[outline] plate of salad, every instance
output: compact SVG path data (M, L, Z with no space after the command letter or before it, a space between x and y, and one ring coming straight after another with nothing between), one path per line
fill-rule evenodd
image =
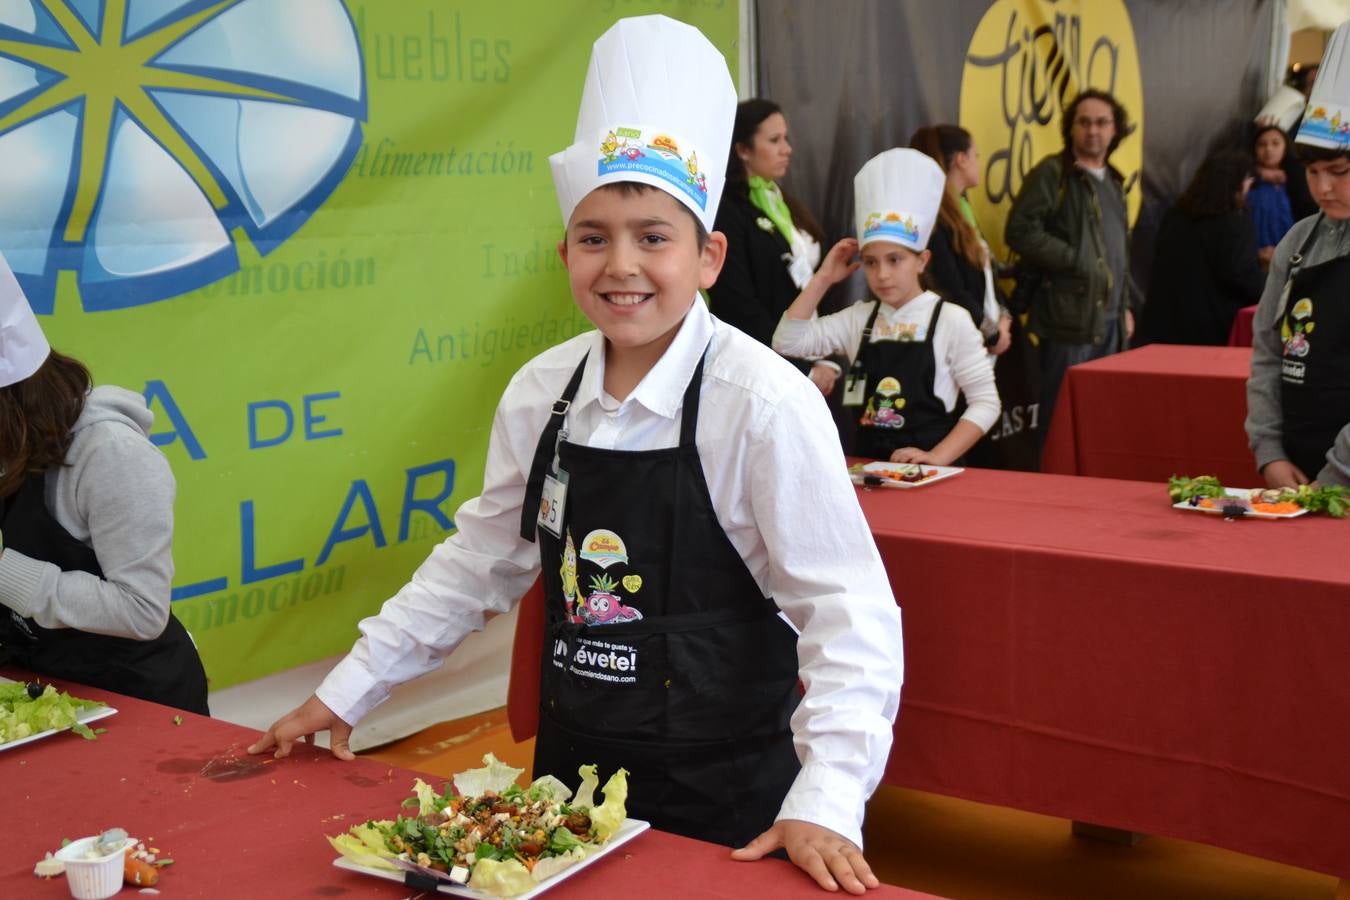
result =
M615 850L650 827L646 822L626 818L627 772L619 768L603 786L603 804L594 798L599 783L595 765L580 767L581 782L575 793L556 777L545 775L523 788L516 781L525 770L510 767L488 753L482 767L457 774L439 793L419 778L413 784L413 795L402 804L406 811L391 819L367 821L327 840L342 856L332 863L339 868L396 881L422 887L462 897L534 897Z
M23 683L0 677L0 751L5 751L70 730L89 740L95 739L95 733L88 724L115 714L118 710L102 703L73 697L49 684Z
M955 467L881 461L874 461L863 464L856 464L849 469L850 477L854 484L867 487L881 487L901 489L909 489L927 485L957 475L965 470L961 467Z
M1343 518L1350 507L1350 491L1338 486L1323 486L1301 485L1297 488L1267 489L1226 488L1213 476L1186 477L1174 476L1169 481L1169 496L1174 508L1223 515L1229 518L1245 517L1267 519L1284 519L1300 517L1311 512L1323 512L1334 518Z

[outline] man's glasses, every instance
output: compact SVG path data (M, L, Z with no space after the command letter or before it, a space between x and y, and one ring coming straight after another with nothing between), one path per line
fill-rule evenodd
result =
M1078 117L1074 120L1074 124L1079 127L1086 129L1094 126L1098 128L1103 129L1114 124L1114 119L1109 117L1097 118Z

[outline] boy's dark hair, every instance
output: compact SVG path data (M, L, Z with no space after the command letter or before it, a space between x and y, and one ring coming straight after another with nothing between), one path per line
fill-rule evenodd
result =
M1293 146L1297 157L1305 166L1320 162L1327 162L1343 158L1350 159L1350 145L1346 145L1336 148L1328 148L1303 144L1295 142Z
M663 190L645 182L623 181L604 183L599 189L616 192L625 197L641 195L654 190L659 191ZM688 206L677 200L681 209L693 220L696 229L697 247L701 253L708 240L709 234L703 223Z
M82 412L91 383L90 372L79 361L52 351L36 372L24 380L0 389L0 497L8 497L16 491L28 477L41 475L49 469L63 464L72 439L71 430Z
M1205 159L1176 203L1178 209L1191 218L1207 218L1229 213L1242 208L1241 192L1243 181L1253 173L1254 165L1253 158L1243 151L1227 149L1215 153Z
M1125 107L1110 93L1094 88L1090 88L1082 91L1070 101L1064 110L1061 123L1062 137L1065 154L1072 155L1072 138L1071 133L1074 121L1077 117L1078 106L1085 100L1098 100L1107 103L1111 108L1115 126L1115 132L1107 150L1107 158L1113 153L1124 138L1134 131L1134 127L1129 121Z

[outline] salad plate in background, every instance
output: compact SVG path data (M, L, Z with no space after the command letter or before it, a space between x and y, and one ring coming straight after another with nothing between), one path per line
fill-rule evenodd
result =
M88 725L117 713L116 709L100 702L79 699L57 690L51 684L43 685L42 693L34 699L23 683L0 676L0 752L44 739L68 730L74 731L86 739L93 739L95 735Z
M923 486L952 477L964 471L962 467L899 463L883 461L874 461L863 464L857 464L849 468L850 478L855 485L867 487L880 487L900 489L910 489Z

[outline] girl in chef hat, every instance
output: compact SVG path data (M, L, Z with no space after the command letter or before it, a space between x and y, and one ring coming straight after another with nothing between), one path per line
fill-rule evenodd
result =
M947 176L933 159L915 149L888 149L864 165L855 178L857 237L839 241L781 320L773 339L773 348L790 357L846 353L852 362L845 383L844 404L860 413L854 448L856 455L896 462L949 465L960 459L999 417L1001 405L981 334L964 308L924 289L919 280L929 260L928 241L935 225ZM812 318L826 290L855 271L860 263L850 261L858 251L872 298L826 317ZM958 395L964 395L967 408L958 420L955 413Z

